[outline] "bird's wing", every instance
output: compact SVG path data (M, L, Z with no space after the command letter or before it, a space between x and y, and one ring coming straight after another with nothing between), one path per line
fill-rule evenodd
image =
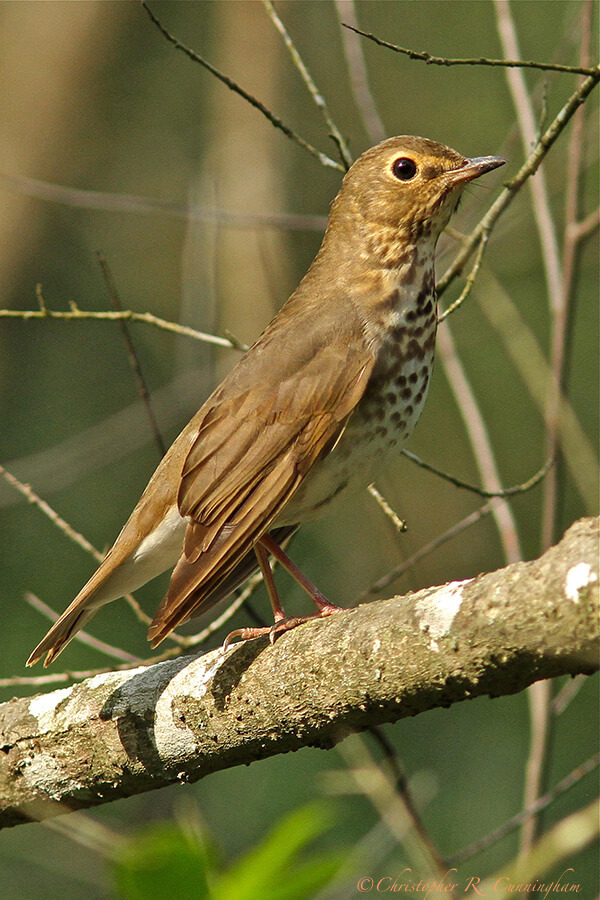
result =
M227 380L206 405L197 433L183 467L178 500L181 515L189 517L183 553L174 570L167 595L160 606L148 633L154 647L179 623L213 605L217 590L271 525L315 462L331 450L365 389L375 361L362 339L345 341L320 341L316 350L303 341L302 352L289 361L275 362L273 371L245 382L243 368L234 376L233 383Z

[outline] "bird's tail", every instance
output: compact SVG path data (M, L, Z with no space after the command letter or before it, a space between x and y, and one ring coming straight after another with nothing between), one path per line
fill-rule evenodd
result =
M46 652L45 668L58 656L74 636L103 605L119 598L140 586L147 580L145 572L137 579L131 578L131 567L126 564L117 565L111 570L111 551L96 571L38 645L27 660L26 666L33 666Z
M44 664L45 668L60 654L74 636L96 612L97 607L86 607L79 603L74 601L55 623L28 658L26 665L31 667L47 653Z

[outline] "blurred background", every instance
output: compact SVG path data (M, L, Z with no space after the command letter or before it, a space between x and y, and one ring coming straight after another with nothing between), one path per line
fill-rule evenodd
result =
M0 3L0 308L39 310L39 291L48 310L109 310L112 300L96 255L104 255L124 307L250 344L286 300L318 250L328 209L342 176L278 132L255 108L166 41L137 2L40 2ZM426 556L378 594L382 597L495 569L518 557L534 558L576 518L597 513L598 394L597 233L581 243L568 291L567 329L557 326L556 287L566 263L565 225L574 147L569 126L543 164L550 228L542 243L528 185L518 195L492 234L478 283L442 337L427 407L408 448L435 466L473 484L499 482L504 488L530 479L549 456L543 421L554 338L564 350L567 403L561 421L555 498L540 484ZM0 844L2 898L150 897L125 878L113 848L133 847L143 826L201 831L225 869L249 854L287 814L320 799L328 819L319 847L342 862L330 879L304 893L274 892L272 896L354 896L358 876L395 876L410 858L347 773L366 752L382 755L370 739L330 751L306 750L92 810L71 827L31 825L4 832ZM381 137L402 133L427 135L471 156L500 154L510 163L469 188L452 227L468 234L524 159L524 141L504 68L429 66L352 36L339 23L352 20L387 41L444 57L506 57L499 22L507 11L487 0L312 2L297 0L276 7L354 157ZM117 322L0 318L0 461L101 551L112 543L160 458ZM492 700L480 699L387 726L383 733L400 756L427 830L442 856L451 856L522 809L533 697L524 694ZM292 557L334 602L351 606L380 578L485 503L399 456L376 485L409 528L400 535L369 494L338 506L331 516L298 534ZM338 161L335 145L263 3L252 0L155 2L150 7L172 34L242 86L312 145ZM23 662L49 625L23 598L30 591L60 613L92 573L95 561L0 477L0 571L3 612L0 700L45 689L9 680L30 675ZM164 440L170 442L240 354L143 323L131 323L129 330ZM588 9L595 41L597 7L568 0L520 0L509 5L521 58L578 64ZM561 715L553 714L545 768L549 786L565 776L597 750L597 678L581 680ZM546 127L578 85L578 75L519 70L531 98L535 129ZM598 194L597 97L591 94L580 127L580 219L594 212ZM110 606L93 621L92 634L143 658L149 656L144 629L125 602ZM461 877L495 872L518 851L518 830L460 866ZM544 813L544 828L586 805L596 791L594 771ZM598 895L594 844L559 864L555 876L569 864L585 898ZM466 379L488 433L491 455L474 446L456 366ZM90 669L111 664L95 650L74 642L53 669ZM137 593L143 608L152 615L168 582L161 578ZM301 591L280 576L288 610L305 609ZM456 233L440 245L438 277L459 247ZM205 646L218 646L229 629L251 622L243 611ZM169 896L205 896L182 877ZM268 603L260 588L251 602L266 617ZM442 299L446 307L461 291L455 283Z

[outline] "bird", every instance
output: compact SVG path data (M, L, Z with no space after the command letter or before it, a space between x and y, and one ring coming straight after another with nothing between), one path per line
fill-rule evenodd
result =
M338 495L368 486L388 456L398 452L413 430L425 401L434 359L437 318L434 261L437 240L455 210L466 184L506 162L497 156L467 158L442 144L420 136L394 136L365 151L348 169L332 205L321 247L299 286L250 349L238 361L166 452L130 517L97 570L31 654L26 665L33 665L44 656L47 667L100 607L129 593L172 567L171 582L147 633L154 649L179 624L211 608L261 568L273 609L274 626L241 628L228 635L226 644L267 634L271 640L310 619L339 612L293 562L284 548L298 527L324 514ZM308 593L318 609L312 616L287 616L280 601L269 558L277 559Z

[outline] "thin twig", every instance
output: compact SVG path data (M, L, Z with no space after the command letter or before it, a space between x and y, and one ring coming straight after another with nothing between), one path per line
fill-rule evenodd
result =
M22 686L35 687L41 687L54 684L63 684L72 681L82 680L86 677L103 672L113 671L112 667L108 667L103 670L94 670L90 673L72 672L64 672L48 674L37 676L12 676L8 678L0 678L0 688L13 688Z
M457 299L444 311L438 315L438 323L442 322L447 317L461 306L470 293L474 284L481 265L485 248L489 238L489 231L485 230L481 235L480 242L474 264L466 280L465 286Z
M585 676L576 676L565 683L553 699L552 704L552 711L555 716L560 716L567 708L580 691L587 679Z
M535 179L529 179L529 187L532 199L532 207L538 233L540 249L544 265L550 310L556 311L560 301L562 275L556 228L553 220L544 169L540 166ZM524 155L528 153L539 135L535 114L523 72L508 68L505 74L517 116ZM496 12L497 28L504 52L511 55L519 54L516 28L511 14L508 0L494 0L494 8Z
M248 580L244 589L227 607L221 615L211 621L208 626L197 633L189 636L182 637L183 645L187 648L195 648L203 643L229 620L239 608L243 606L255 590L258 585L262 582L262 573L257 573Z
M543 480L547 473L554 463L554 459L549 459L537 472L523 483L494 491L489 491L461 480L429 464L410 451L404 449L400 452L418 465L460 488L465 489L482 497L491 498L499 498L511 496L526 492Z
M51 507L47 502L40 498L30 486L22 482L0 465L0 473L8 483L23 495L28 501L42 512L62 532L72 541L92 556L100 564L105 556L89 542L82 534L78 532ZM152 621L145 613L136 599L130 594L125 594L124 598L130 606L139 620L144 624L148 624ZM179 644L182 639L176 633L170 633L169 638ZM54 620L59 617L53 612Z
M554 461L549 459L541 469L529 479L521 484L507 488L497 492L488 492L445 473L425 462L409 451L404 450L405 455L424 468L445 479L459 487L469 490L481 496L487 496L493 498L491 502L485 504L477 510L470 514L423 547L407 560L381 578L359 596L356 603L361 602L367 595L377 593L386 587L422 559L433 552L445 543L476 523L493 511L494 502L503 497L513 496L528 491L543 480Z
M140 657L135 656L119 648L109 644L94 637L84 630L80 629L74 636L74 640L91 647L108 656L122 661L140 665L142 661ZM25 593L25 600L35 609L51 621L55 622L59 617L54 610L31 592Z
M447 875L447 869L438 851L427 834L415 812L411 801L407 802L408 794L398 790L399 784L393 785L389 777L375 761L363 738L359 735L353 735L338 745L338 751L345 761L352 777L361 793L368 799L406 853L424 875L435 875L443 880ZM454 895L447 889L443 895L451 899Z
M524 808L530 808L542 792L549 759L549 744L551 732L550 709L551 688L547 682L538 682L528 689L528 704L530 716L529 750L525 771L525 783L523 799ZM562 303L561 296L562 275L556 230L551 210L544 169L540 167L536 177L529 180L532 207L544 269L549 308L554 318ZM515 109L525 156L537 138L537 129L532 101L522 71L507 69L505 74ZM497 29L504 53L513 56L519 55L517 33L508 0L494 0ZM539 819L534 815L523 820L520 839L519 859L524 859L529 855L540 826ZM556 453L556 439L547 443L553 458ZM546 484L546 497L549 482L555 483L556 473L555 469Z
M85 551L93 556L97 562L102 562L103 554L98 550L80 533L75 530L61 517L55 511L50 505L36 494L29 485L22 482L0 465L0 473L8 483L24 496L27 500L46 516L71 540Z
M524 772L523 807L527 809L531 808L547 786L551 754L551 744L553 732L553 723L550 706L552 695L552 686L550 680L541 680L529 686L527 696L529 715L529 747ZM538 814L533 814L523 819L521 830L518 858L523 861L530 853L535 840L542 830L542 824Z
M403 450L404 454L413 461L427 470L447 480L458 487L467 489L482 496L489 496L493 498L491 502L485 504L424 546L407 560L374 583L357 598L355 605L370 595L378 593L392 582L400 577L422 559L436 550L445 543L476 523L493 511L493 505L499 498L514 495L528 491L536 485L544 478L554 461L549 459L542 468L529 479L521 484L504 489L499 492L488 492L445 473L425 462L409 451Z
M576 768L550 790L541 797L530 807L523 810L502 824L499 828L455 854L445 859L446 865L452 866L458 865L496 843L521 825L524 820L548 807L552 802L576 784L600 764L600 752Z
M115 667L107 667L84 670L69 670L65 672L48 674L37 676L15 676L8 678L0 679L0 688L23 686L32 686L36 687L72 681L77 681L97 675L112 671L121 671L135 667L152 665L181 655L183 650L194 649L203 643L215 632L225 624L248 599L262 580L262 573L257 573L248 580L244 590L228 606L220 616L212 620L208 626L196 634L185 636L171 634L170 637L177 638L177 646L145 659L137 660L133 663L128 663ZM56 619L56 614L47 607L49 618Z
M296 47L283 23L270 0L261 0L271 20L281 35L294 63L300 74L315 104L321 113L340 154L343 165L347 170L352 164L352 157L346 142L331 116L326 101L314 82Z
M225 327L224 333L227 338L230 342L232 348L241 352L247 352L249 349L249 345L244 342L239 338L229 329Z
M573 239L579 241L584 238L589 237L592 233L600 228L600 207L591 212L583 219L579 222L570 223L573 231Z
M126 321L122 319L119 322L127 351L128 357L151 428L161 458L165 454L167 449L158 424L152 404L149 391L142 371L140 362L128 329ZM113 277L105 257L99 250L96 254L111 301L114 310L119 312L123 309L120 297Z
M228 339L198 331L189 327L160 318L150 313L139 313L131 310L111 311L87 311L74 306L68 311L57 311L46 308L37 310L22 310L0 309L0 318L19 318L25 320L46 318L67 321L97 320L102 321L123 321L142 322L173 333L227 348L232 348L232 342Z
M322 165L344 172L345 167L314 147L286 125L260 101L202 57L184 45L171 34L162 24L150 9L146 0L142 0L142 5L151 20L167 40L178 50L182 51L194 62L198 63L209 71L231 90L238 94L255 108L261 112L273 126L282 131L288 138L296 143L320 161Z
M378 727L372 727L368 731L376 741L384 753L384 757L396 794L400 797L413 828L423 846L427 848L428 855L436 864L439 873L445 873L445 863L437 848L426 830L413 799L401 759L396 749L388 739L382 728Z
M490 501L464 518L440 535L421 548L415 554L374 583L358 597L353 605L357 605L370 595L378 593L401 576L418 562L447 542L491 513L493 508L493 504L499 501Z
M461 273L465 265L477 246L484 232L489 231L514 198L522 186L537 170L543 159L577 110L600 81L600 67L581 83L561 109L550 125L539 139L525 162L514 177L506 184L503 190L472 232L450 266L435 286L439 297Z
M570 338L573 320L577 264L582 244L577 231L580 207L580 187L582 172L584 142L583 138L584 122L584 111L582 107L574 118L567 156L567 165L565 199L565 221L562 254L562 280L552 307L551 378L545 412L546 446L549 452L556 454L559 446L560 415L561 395L567 391ZM559 491L564 482L559 486L559 473L555 470L547 481L544 491L541 537L542 550L551 545L554 538L558 516ZM589 60L591 32L592 3L583 3L582 8L580 63Z
M486 270L481 274L478 284L477 300L480 308L501 338L507 353L542 416L547 398L547 387L549 379L549 364L532 330L509 295L490 271ZM559 419L561 448L571 476L588 515L596 515L597 507L598 464L595 451L581 424L573 407L565 396L561 393L560 415Z
M119 853L128 845L128 838L118 832L111 829L104 824L79 811L72 813L68 816L60 816L53 819L47 819L41 823L44 827L59 834L64 837L85 848L93 851L103 857L109 865L113 862Z
M570 66L566 65L525 60L511 59L492 59L483 57L469 58L451 58L434 56L424 51L420 52L398 46L383 40L348 23L342 23L344 27L364 37L385 48L405 55L414 60L419 60L431 65L448 66L464 65L469 66L477 66L519 68L532 68L544 70L586 75L594 75L598 68L590 67Z
M404 533L407 529L406 522L400 518L376 487L375 484L370 484L367 489L370 494L371 494L385 514L392 522L398 533Z

